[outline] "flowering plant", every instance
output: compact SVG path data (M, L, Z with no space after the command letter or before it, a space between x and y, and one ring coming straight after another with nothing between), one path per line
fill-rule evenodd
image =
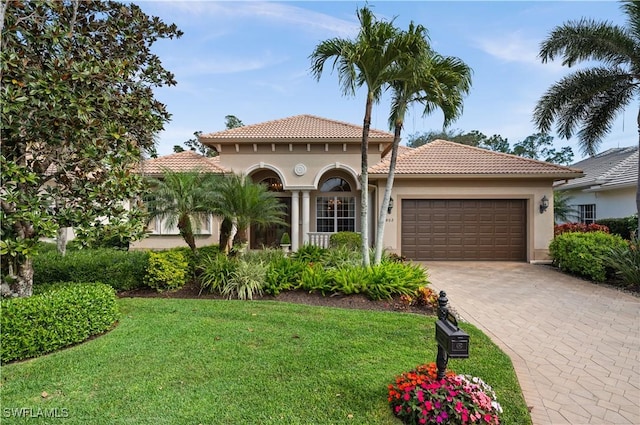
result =
M457 375L449 370L443 379L437 380L437 368L435 363L418 366L415 370L404 373L397 377L394 383L389 385L389 394L388 399L394 414L408 424L487 424L500 425L498 413L502 413L502 409L496 399L496 395L492 388L479 378L466 375Z

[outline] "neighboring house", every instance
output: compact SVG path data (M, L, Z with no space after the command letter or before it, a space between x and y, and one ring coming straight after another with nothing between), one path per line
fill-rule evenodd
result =
M184 171L199 170L219 174L229 173L219 164L219 157L209 158L192 151L185 151L147 160L143 161L140 168L142 174L148 177L161 178L165 170L176 171ZM169 227L161 218L154 218L148 226L150 237L131 243L131 249L162 249L186 245L176 226ZM211 215L204 223L200 223L200 227L196 232L196 241L199 247L219 243L219 221Z
M415 149L402 148L399 154L392 198L394 202L386 223L383 245L387 250L418 260L481 260L548 261L548 243L553 239L553 208L542 211L540 205L543 198L552 200L553 181L581 177L581 172L575 169L439 140ZM340 231L360 231L360 175L362 127L348 123L307 115L298 116L202 135L198 140L220 152L214 163L224 171L248 174L254 181L266 183L287 207L287 218L293 251L307 243L325 245L332 233ZM374 240L377 217L388 173L388 157L394 134L372 129L369 138L370 229L365 229ZM250 246L277 245L280 229L264 230L250 229ZM153 236L142 242L151 247L157 237Z
M629 217L637 212L636 199L638 176L638 147L626 147L622 148L613 148L576 163L571 166L583 171L584 176L570 181L556 183L554 190L562 192L571 197L570 205L576 210L578 221L587 224L592 223L599 219Z

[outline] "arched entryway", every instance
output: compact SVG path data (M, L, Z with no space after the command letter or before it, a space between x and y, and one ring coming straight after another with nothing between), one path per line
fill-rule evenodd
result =
M280 178L274 171L268 170L260 170L250 175L254 182L266 185L269 191L275 194L278 199L284 206L286 215L282 219L287 223L291 223L291 195L283 191L283 184ZM270 225L265 227L259 226L251 226L250 233L250 249L261 249L267 247L279 247L281 237L283 233L290 232L289 226L279 225Z

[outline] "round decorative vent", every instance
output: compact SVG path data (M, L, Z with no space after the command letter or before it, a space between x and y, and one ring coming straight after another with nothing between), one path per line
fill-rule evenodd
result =
M302 176L307 173L307 168L304 164L300 163L294 166L294 173L298 176Z

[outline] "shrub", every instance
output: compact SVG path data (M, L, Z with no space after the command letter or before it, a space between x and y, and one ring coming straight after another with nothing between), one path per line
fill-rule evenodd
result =
M296 289L300 284L303 271L309 266L301 261L287 259L283 256L282 258L270 262L266 273L264 289L265 293L270 295L277 296L280 292L288 290Z
M309 291L309 292L318 291L323 295L334 291L334 286L330 280L327 272L321 265L316 263L317 264L308 264L301 273L300 284L300 288Z
M180 288L185 284L188 270L188 263L186 258L180 251L174 250L168 250L170 251L152 252L149 253L149 262L147 272L145 278L145 284L160 291L165 290L175 290Z
M361 248L362 240L360 233L352 232L348 232L338 232L331 235L329 240L329 244L330 248L336 248L343 247L351 251L357 251Z
M291 241L289 233L285 232L282 236L280 240L280 244L283 245L290 245L291 243Z
M279 261L281 258L285 258L286 256L282 249L267 248L259 250L251 251L246 252L242 257L244 261L251 262L263 263L267 264L275 261Z
M619 236L597 231L598 232L582 233L570 232L561 234L555 237L549 246L550 254L554 262L561 270L586 277L594 281L601 282L605 280L607 276L607 268L603 260L604 256L609 254L610 250L622 248L626 246L625 241Z
M358 266L362 264L362 256L361 252L352 250L344 246L338 247L327 250L321 260L321 262L325 267L336 268L347 266Z
M419 366L414 370L400 374L388 388L388 400L394 414L406 424L439 424L444 423L467 424L500 424L499 414L503 411L492 388L480 379L466 375L456 375L449 371L442 380L438 380L436 366L433 362L429 364Z
M109 285L118 291L128 290L143 287L149 255L146 251L125 251L109 249L97 249L95 250L86 250L70 251L64 256L59 255L56 251L46 252L34 257L34 284L38 285L59 282L101 282Z
M324 248L314 245L309 244L305 244L295 252L292 256L293 259L302 261L308 263L314 263L321 262L325 256L328 250Z
M214 256L220 252L218 245L208 245L196 249L195 253L188 247L179 247L170 249L169 251L174 251L182 253L188 262L187 272L187 276L191 278L197 278L201 263L208 256Z
M237 260L230 258L224 253L220 253L213 256L206 256L199 266L200 275L199 277L201 289L200 294L203 290L208 288L210 292L222 292L223 288L227 285L232 275L236 268Z
M605 226L609 228L610 233L619 235L625 239L630 239L631 237L637 230L638 223L636 214L635 215L623 218L615 218L601 219L597 220L597 224Z
M114 289L104 284L84 284L72 283L57 286L49 291L26 298L14 298L1 301L2 314L0 320L2 332L0 336L1 344L1 360L5 362L35 357L71 345L82 342L94 335L100 334L111 328L118 319L118 311Z
M356 294L364 292L366 290L367 282L370 278L370 271L366 268L358 266L345 266L334 269L330 274L330 279L333 283L332 290L334 292L340 292L346 295Z
M413 306L426 306L430 308L434 311L437 311L439 306L438 303L438 299L439 297L437 292L427 286L424 286L417 289L414 294L408 295L401 295L400 300L406 307Z
M582 233L595 232L600 232L609 233L609 229L605 226L599 224L593 223L589 224L579 223L567 223L563 224L554 226L554 235L556 236L564 233L571 232L578 232Z
M374 266L370 271L370 277L366 284L366 293L368 297L374 300L389 299L396 295L410 295L415 293L419 288L428 284L427 277L425 271L420 265L409 263L402 263L390 262Z
M262 295L262 288L264 284L267 266L262 263L239 261L227 282L222 289L222 294L228 298L237 298L241 300L252 299L254 295Z
M622 280L623 284L629 286L636 285L640 285L640 238L634 238L625 246L620 245L610 248L601 258L605 265L613 269L615 274Z

